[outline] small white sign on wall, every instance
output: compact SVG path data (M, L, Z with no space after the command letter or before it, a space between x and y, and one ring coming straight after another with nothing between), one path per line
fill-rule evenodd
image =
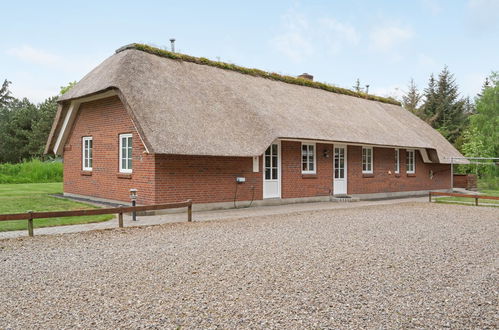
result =
M259 172L259 156L254 156L253 159L253 172Z

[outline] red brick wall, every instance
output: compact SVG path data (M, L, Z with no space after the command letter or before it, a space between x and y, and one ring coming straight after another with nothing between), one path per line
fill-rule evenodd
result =
M262 192L263 182L261 165L258 172L253 172L253 158L241 157L221 157L199 156L165 155L156 155L156 180L157 178L156 195L158 202L171 202L192 199L194 203L223 202L233 202L236 191L236 177L241 176L246 178L246 183L237 184L237 201L252 200L254 190L254 200L262 199Z
M112 97L87 103L81 105L70 135L64 148L64 192L130 202L129 189L134 188L138 189L139 195L138 204L155 203L155 192L154 188L155 174L155 168L154 155L144 153L145 149L131 121L118 97ZM119 137L120 133L132 133L133 153L133 158L132 162L133 172L128 178L118 178L119 168ZM90 176L81 174L88 172L82 172L82 140L83 136L93 136L93 169Z
M400 175L394 174L395 166L395 153L394 149L388 148L373 148L373 175L365 177L362 173L362 147L358 146L348 146L347 156L348 172L348 194L357 194L423 190L438 189L446 189L450 188L450 165L440 164L427 164L423 163L420 153L416 151L416 164L415 175L406 174L406 151L400 148ZM430 170L433 170L433 178L430 178Z
M81 106L70 135L64 149L64 192L129 202L129 188L138 188L138 203L145 204L179 201L191 198L196 203L221 202L233 202L236 190L236 177L241 176L246 177L246 182L237 186L237 201L259 200L263 198L262 156L259 160L259 172L253 173L252 158L244 157L220 157L147 154L138 134L118 97L112 97L87 103ZM450 165L424 164L419 153L416 151L416 175L407 175L405 171L405 150L400 150L400 175L394 175L394 148L373 148L374 172L371 177L364 177L362 173L361 158L361 147L348 146L347 158L348 194L407 191L450 188ZM317 170L315 175L301 175L301 142L281 141L281 198L328 196L333 188L333 146L329 144L316 144L316 162ZM119 137L120 133L133 133L133 173L129 176L119 175ZM84 136L93 136L93 170L91 174L82 171L82 140ZM429 178L430 169L434 174L433 179ZM323 156L326 150L329 157Z
M281 141L281 156L282 160L281 165L282 170L281 191L282 198L312 197L315 196L326 196L330 195L332 188L333 161L332 160L332 145L320 144L316 144L316 175L302 174L301 151L301 142ZM328 158L324 157L324 150L328 151Z

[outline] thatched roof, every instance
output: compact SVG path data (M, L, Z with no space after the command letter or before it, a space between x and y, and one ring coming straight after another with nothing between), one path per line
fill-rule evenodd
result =
M451 157L461 157L460 153L441 135L424 122L398 105L381 102L276 80L219 68L205 63L199 64L184 60L167 58L143 50L126 48L107 59L87 75L74 87L60 98L62 112L69 101L111 89L115 89L125 105L150 152L170 154L234 156L254 156L262 154L271 142L278 138L293 139L304 139L388 146L432 149L436 150L440 162L449 163ZM56 122L52 136L57 136L59 126Z

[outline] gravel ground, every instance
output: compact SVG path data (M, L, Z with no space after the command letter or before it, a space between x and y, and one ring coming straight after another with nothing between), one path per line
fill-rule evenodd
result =
M495 328L498 324L498 263L499 211L492 208L437 204L407 203L343 209L198 223L184 223L30 238L0 240L0 329L53 328L373 328Z

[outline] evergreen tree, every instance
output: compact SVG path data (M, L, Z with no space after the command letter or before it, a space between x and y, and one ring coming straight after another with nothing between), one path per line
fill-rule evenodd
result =
M405 109L417 115L417 116L422 117L422 115L420 112L419 104L421 100L422 96L418 90L416 85L413 79L411 78L408 88L408 90L406 94L402 96L402 104Z
M32 158L35 154L31 152L29 147L33 125L39 118L37 108L25 98L21 100L13 99L4 109L0 124L0 162L10 162L15 163L23 160Z
M30 135L30 142L28 147L29 153L33 155L37 155L42 156L44 151L46 142L51 129L54 118L57 111L57 101L58 97L54 96L47 99L43 102L37 106L38 117L37 121L32 123L32 131Z
M359 93L362 92L360 85L360 81L359 78L357 78L354 87L353 85L353 90Z
M424 91L424 103L422 109L422 114L427 122L438 131L452 143L455 143L456 139L461 135L462 130L466 125L467 112L472 108L467 100L460 97L457 84L452 73L445 67L439 75L437 81L431 74L428 86Z
M2 108L4 107L13 99L12 96L10 96L9 86L11 82L5 79L3 83L0 88L0 108Z

